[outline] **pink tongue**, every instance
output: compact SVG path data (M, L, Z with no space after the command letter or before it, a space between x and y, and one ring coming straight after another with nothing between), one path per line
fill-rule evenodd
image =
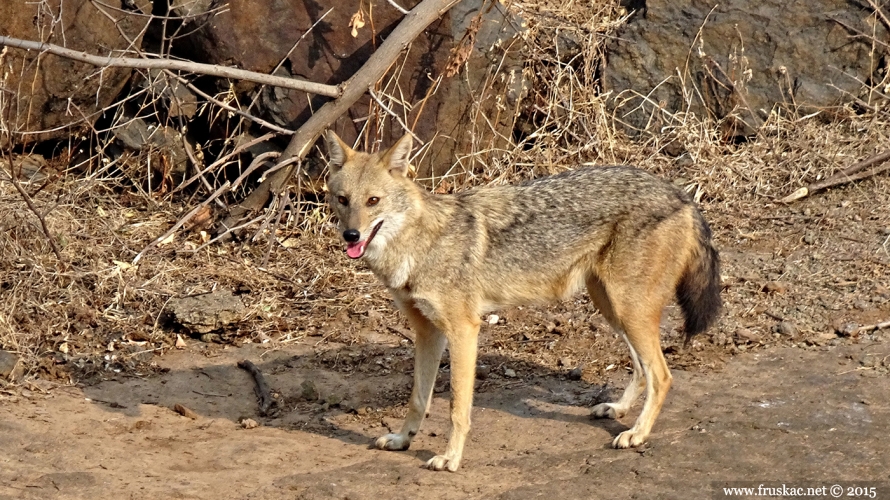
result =
M346 252L349 257L353 259L360 258L364 253L367 243L367 239L359 242L353 243L348 243Z

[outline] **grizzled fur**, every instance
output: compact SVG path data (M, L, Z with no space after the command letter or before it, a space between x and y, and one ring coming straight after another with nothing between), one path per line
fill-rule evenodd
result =
M659 344L659 326L663 307L675 297L684 313L687 338L710 327L720 307L719 260L707 224L686 193L666 181L633 167L584 167L517 185L482 188L454 195L431 195L406 177L411 141L408 135L386 152L371 155L353 151L332 132L326 137L331 159L331 174L328 180L329 199L354 258L361 258L387 287L417 332L415 385L403 431L381 437L375 444L381 449L407 449L428 408L438 363L446 343L450 346L452 369L452 432L446 452L426 464L433 469L458 469L469 424L480 314L497 308L566 299L585 289L608 321L628 342L634 367L633 379L619 402L596 405L594 416L621 418L645 389L648 397L635 427L618 435L612 444L620 449L639 445L646 440L672 380Z

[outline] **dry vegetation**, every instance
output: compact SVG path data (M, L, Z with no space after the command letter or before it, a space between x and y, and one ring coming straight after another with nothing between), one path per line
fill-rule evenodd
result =
M775 201L796 189L876 153L890 144L887 71L860 95L861 103L803 116L793 109L775 109L756 136L741 142L724 138L720 123L688 114L666 115L662 134L628 138L596 82L607 38L627 17L616 2L601 2L595 10L569 2L514 2L511 6L529 22L524 57L530 92L523 100L506 147L473 150L431 188L444 191L518 180L559 171L580 163L635 164L684 185L702 204L723 252L726 311L722 324L688 351L679 351L676 328L666 326L665 337L673 362L689 366L711 365L739 350L779 344L807 346L856 340L834 336L836 321L867 324L890 319L890 178L883 174L785 206ZM0 172L0 348L20 354L25 376L68 379L112 370L148 370L155 356L175 347L177 329L165 321L164 307L170 298L226 288L244 296L249 309L242 322L218 339L223 343L259 342L275 349L296 341L314 345L368 343L368 332L391 333L403 328L382 288L362 266L344 259L324 207L315 198L293 195L276 201L239 241L209 244L201 226L176 232L133 265L134 257L223 184L222 169L247 170L234 156L185 189L164 183L170 176L147 165L164 164L164 150L111 160L108 131L94 130L74 138L34 175L21 166L28 147L3 151ZM501 325L484 328L483 350L507 353L532 365L555 368L586 363L585 374L596 375L625 360L618 342L604 328L587 328L587 318L592 310L585 298L542 309L506 311ZM399 125L383 107L399 109L386 82L370 112L379 127ZM234 138L248 123L208 102L201 111L207 122L224 121ZM204 148L221 158L234 149L235 142ZM188 339L189 348L211 352L215 346ZM236 189L218 199L230 204L244 193ZM569 51L565 43L567 34L583 43ZM248 111L250 103L238 103L229 96L216 96ZM105 128L123 126L123 114ZM50 240L57 244L61 258L54 253ZM489 123L480 115L479 131Z

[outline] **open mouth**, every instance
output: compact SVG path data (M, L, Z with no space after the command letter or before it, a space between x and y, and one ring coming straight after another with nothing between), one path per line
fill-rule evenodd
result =
M383 220L382 220L376 224L371 231L370 235L365 239L357 242L347 243L347 248L346 252L349 258L357 259L363 256L368 245L375 236L383 223Z

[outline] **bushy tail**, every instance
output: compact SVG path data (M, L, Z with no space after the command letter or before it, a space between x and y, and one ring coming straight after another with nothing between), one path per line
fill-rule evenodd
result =
M685 321L686 343L695 335L704 331L709 328L716 318L721 307L721 300L720 296L721 288L719 258L718 254L711 241L711 231L707 223L696 210L696 220L698 231L698 251L694 254L678 284L676 290L677 300L683 312Z

